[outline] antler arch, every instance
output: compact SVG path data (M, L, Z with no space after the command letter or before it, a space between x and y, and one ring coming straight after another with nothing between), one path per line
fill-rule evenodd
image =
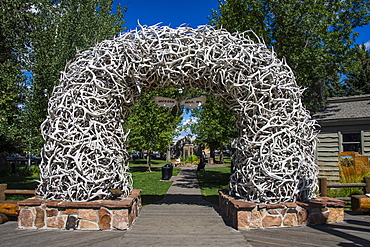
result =
M284 201L306 200L313 197L316 184L317 169L313 157L313 151L316 135L314 128L315 124L301 103L302 90L297 86L291 69L260 41L256 43L245 33L231 34L224 30L217 30L207 26L201 26L196 29L181 27L175 29L165 26L142 26L140 30L127 32L112 40L107 40L77 55L75 60L67 66L49 102L48 117L42 125L42 132L46 142L43 148L40 179L38 194L46 199L59 199L77 201L85 201L99 198L106 199L110 197L109 189L120 189L126 197L132 189L132 178L125 163L128 157L125 144L128 133L122 128L122 124L129 115L129 108L136 100L144 87L156 88L170 86L189 88L197 88L220 96L237 116L237 126L241 136L233 143L237 150L233 157L235 168L230 178L229 190L231 195L254 202L270 203Z

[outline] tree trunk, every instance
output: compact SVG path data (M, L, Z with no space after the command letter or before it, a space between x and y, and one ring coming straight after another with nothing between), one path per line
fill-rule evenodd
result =
M223 146L224 145L220 144L220 163L223 164L224 164L224 159L223 150Z
M215 161L215 149L211 144L210 146L210 158L214 159L213 160L214 163Z
M152 172L151 169L151 152L148 151L147 160L148 170L146 171L151 172Z
M168 148L166 158L166 162L171 162L171 158L170 149L171 147L169 142L168 144Z

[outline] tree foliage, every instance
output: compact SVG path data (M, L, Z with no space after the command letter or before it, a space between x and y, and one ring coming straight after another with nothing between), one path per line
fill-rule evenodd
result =
M27 141L32 143L33 153L38 153L43 143L40 132L40 124L45 120L48 99L51 95L54 87L58 82L59 77L67 62L73 59L78 50L86 49L105 39L111 38L123 30L125 8L118 5L115 14L113 10L113 0L35 0L31 1L19 0L2 0L0 3L3 23L2 24L2 34L5 45L15 55L13 61L18 66L12 73L13 77L18 76L24 71L32 72L32 76L27 80L31 82L27 90L27 98L24 103L25 107L23 111L25 115L24 122L32 131L25 136ZM18 95L18 91L14 88L13 93Z
M215 96L208 96L205 104L203 104L201 108L197 108L192 110L192 116L198 120L196 122L190 125L193 134L197 135L197 140L198 144L202 144L209 147L211 152L211 157L215 158L214 157L214 153L215 149L219 148L222 152L224 145L230 145L233 138L235 138L237 134L235 123L236 118L232 114L230 110L220 99Z
M28 18L20 14L22 6L17 5L17 1L11 1L0 1L0 88L0 155L5 154L13 154L21 151L24 147L22 142L24 133L21 108L17 106L22 105L24 100L25 86L25 79L22 73L22 61L20 55L25 51L26 39L22 39L29 31Z
M168 144L171 143L177 132L176 128L182 120L181 116L182 112L180 108L176 107L171 109L158 106L154 101L154 96L161 96L173 98L178 97L178 90L174 88L165 88L147 92L142 94L140 99L137 104L132 107L132 113L125 124L126 128L130 130L128 146L132 149L144 151L145 149L148 153L148 166L150 170L151 163L149 154L154 151L159 151L161 152L167 150Z
M352 63L351 70L346 76L344 80L344 88L345 96L349 95L353 95L370 94L370 50L366 50L366 48L363 44L362 46L357 45L354 50L353 62Z
M350 63L351 47L358 34L354 32L354 28L368 24L370 20L370 2L361 0L310 0L306 1L286 0L230 0L226 1L220 1L219 12L214 11L209 22L219 28L223 27L231 32L252 30L265 41L268 46L272 47L280 58L284 58L295 73L299 85L306 88L303 101L309 110L314 111L318 110L324 101L327 94L337 92L337 88L341 88L340 78Z

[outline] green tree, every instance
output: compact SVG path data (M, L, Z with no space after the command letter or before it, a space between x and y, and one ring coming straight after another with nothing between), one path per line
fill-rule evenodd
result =
M25 78L22 74L22 69L25 63L25 59L22 55L27 49L28 40L24 38L29 31L29 19L27 15L23 15L29 7L29 4L23 3L26 1L18 1L4 0L0 2L0 155L9 154L21 153L24 147L23 141L25 138L24 124L21 107L24 102L25 92Z
M235 123L236 118L232 114L230 110L221 100L214 96L208 96L205 104L203 104L201 108L197 108L192 110L192 116L199 120L194 123L190 124L191 132L196 135L198 144L202 144L210 148L210 154L213 159L215 158L214 150L220 148L220 160L223 164L223 149L224 145L230 145L232 140L232 139L236 138L237 134Z
M168 144L172 142L177 133L177 127L181 121L182 110L176 106L171 109L158 106L153 100L155 96L161 96L173 98L178 97L178 90L174 88L164 88L162 89L156 90L142 94L140 99L136 105L132 107L132 113L125 125L130 131L128 144L131 149L139 150L143 151L146 150L148 154L147 158L148 170L151 171L151 159L150 154L154 151L158 151L162 152L167 150Z
M38 153L43 143L40 132L40 124L46 119L48 100L52 93L54 86L57 85L60 76L60 72L64 69L68 61L73 60L78 50L83 50L88 48L105 39L112 38L123 30L125 8L118 5L115 14L113 11L113 0L66 0L62 1L56 0L35 0L30 8L28 12L32 19L32 31L29 36L31 43L31 48L28 54L30 61L28 71L32 71L33 78L26 104L27 117L27 121L32 128L30 140L35 153Z
M370 94L370 50L367 50L364 45L357 45L354 50L355 54L353 58L352 66L350 67L351 71L347 73L345 80L344 78L345 86L344 84L346 95L353 95Z
M231 32L253 30L258 37L262 37L268 46L273 47L278 57L285 58L288 64L294 71L298 84L303 87L307 88L304 94L303 102L311 112L317 111L322 106L327 94L338 92L337 88L341 88L340 78L350 63L351 47L358 34L354 32L354 28L368 24L370 20L370 2L361 0L310 0L306 1L286 0L230 0L226 1L220 1L219 12L214 11L209 22L218 28L222 27Z

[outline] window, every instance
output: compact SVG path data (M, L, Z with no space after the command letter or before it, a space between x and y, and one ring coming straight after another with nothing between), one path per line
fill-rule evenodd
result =
M358 131L357 133L342 133L342 148L343 152L351 151L361 153L361 135Z

